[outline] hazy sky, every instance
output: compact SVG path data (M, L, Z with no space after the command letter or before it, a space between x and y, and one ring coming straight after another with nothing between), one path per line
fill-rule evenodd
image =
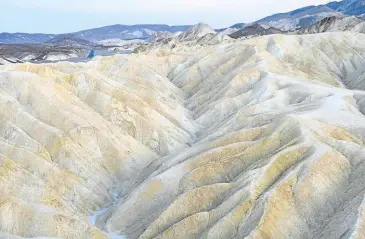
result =
M328 2L328 0L131 0L127 1L123 0L0 0L0 32L29 32L62 33L115 24L149 24L162 23L172 25L194 24L198 22L202 22L207 23L216 28L225 27L240 22L250 22L275 13L288 11L305 6L322 4Z

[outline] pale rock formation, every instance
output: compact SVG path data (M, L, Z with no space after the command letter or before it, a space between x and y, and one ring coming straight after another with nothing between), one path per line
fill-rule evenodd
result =
M229 35L233 34L233 33L238 31L241 29L237 28L227 28L221 32L222 34Z
M354 33L325 33L313 35L272 35L214 45L162 47L138 54L97 57L88 63L14 64L0 66L0 237L13 239L41 237L82 239L99 238L112 238L118 235L126 235L128 239L177 238L237 239L242 238L363 238L365 234L364 200L365 190L365 94L364 89L365 35ZM100 215L90 222L88 216Z
M159 42L169 40L175 37L173 33L166 31L159 31L154 33L149 37L149 41L152 42Z
M237 31L229 36L235 39L239 38L243 38L245 39L260 36L269 35L285 33L280 30L273 27L264 28L262 25L258 24L255 24L247 26L246 27L238 31Z
M113 47L121 49L134 49L139 46L145 44L146 44L146 40L140 39L126 40L122 40L117 38L115 39L108 39L96 42L100 45L109 47Z
M234 39L230 37L223 32L218 32L220 33L212 34L214 33L208 34L199 39L195 44L206 45L213 45L225 42L226 43L235 41L234 40Z
M202 23L200 23L196 25L191 27L191 28L184 32L179 35L178 38L179 41L192 41L200 39L202 37L203 37L208 34L214 34L216 33L209 25Z
M72 58L77 58L78 56L77 54L73 53L69 54L50 54L44 57L43 60L48 61L55 61L66 60ZM24 60L29 60L27 59L26 59Z
M168 51L177 50L173 48L196 47L218 44L223 42L228 43L234 40L225 33L230 31L229 30L216 33L210 26L206 24L200 23L183 32L172 33L164 31L156 32L150 36L149 40L149 44L136 48L135 52L149 52L157 50L164 49Z

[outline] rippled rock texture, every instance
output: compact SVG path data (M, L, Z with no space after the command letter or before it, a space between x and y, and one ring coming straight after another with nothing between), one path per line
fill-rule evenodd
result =
M83 239L98 238L116 238L121 234L130 239L175 238L279 238L365 238L365 150L364 146L365 134L365 35L353 33L326 33L314 35L293 36L273 35L233 43L202 47L183 47L154 49L148 53L97 58L87 63L21 64L3 66L0 70L0 238L27 238L38 237Z

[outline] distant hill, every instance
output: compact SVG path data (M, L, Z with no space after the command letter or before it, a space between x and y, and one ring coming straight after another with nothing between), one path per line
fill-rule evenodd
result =
M248 24L244 23L237 23L229 27L230 28L242 29Z
M365 0L343 0L345 1L335 2L331 2L326 5L327 6L332 9L347 15L361 15L365 13Z
M228 35L232 38L236 39L244 37L261 36L265 35L278 34L283 33L281 30L271 27L267 29L256 23L256 24L251 25L244 28L230 35Z
M186 41L197 40L204 36L208 34L216 34L216 32L208 25L203 23L199 23L199 24L193 26L189 28L189 29L178 36L178 40L182 41Z
M155 25L135 25L131 26L125 25L112 25L98 28L85 30L77 32L66 34L39 34L17 33L0 33L0 43L7 44L41 44L51 40L54 38L58 39L66 35L69 37L71 35L76 38L86 40L90 42L96 42L109 39L119 39L123 40L140 39L145 39L149 38L152 34L158 31L165 31L173 33L184 31L188 30L191 26L188 25L184 26Z
M269 16L255 22L264 26L269 27L274 27L283 30L293 30L299 28L308 27L317 22L325 18L332 17L343 17L347 15L351 15L360 16L365 14L365 0L345 0L341 1L337 1L331 2L325 5L313 6L309 6L297 9L290 12L284 13L280 13Z
M363 19L356 16L347 16L349 17L344 17L338 18L334 17L326 18L320 21L309 27L300 29L295 33L299 34L313 34L327 32L346 31L350 31L362 33L365 33L365 22Z
M181 31L185 31L192 26L179 26L157 25L135 25L131 26L125 25L113 25L99 28L91 29L73 33L76 37L90 41L95 41L93 42L109 39L120 39L124 40L133 39L146 39L150 37L154 33L158 31L165 31L173 33Z
M44 42L44 44L50 45L61 46L67 46L84 48L85 47L93 47L97 46L97 44L87 40L79 38L72 34L66 34L62 35L59 35L51 39Z
M18 33L0 33L0 43L7 44L18 44L31 43L33 44L42 43L55 37L57 35L51 34L38 34Z
M266 17L256 22L266 27L274 27L284 31L293 30L297 28L309 26L322 19L327 17L336 16L340 17L344 15L337 11L332 9L327 6L322 5L320 6L310 6L298 9L290 12L274 14L274 15Z
M217 29L214 31L219 32L223 32L227 30L228 29L234 29L236 31L240 30L247 26L247 24L245 23L237 23L231 26L226 28ZM228 30L228 32L230 31L232 30Z

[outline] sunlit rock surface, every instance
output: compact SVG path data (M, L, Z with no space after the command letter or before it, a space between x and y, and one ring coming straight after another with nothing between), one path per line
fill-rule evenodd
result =
M0 238L27 238L38 237L83 239L98 238L119 238L123 235L130 239L171 238L279 238L364 238L365 218L364 204L365 184L365 35L354 33L327 33L312 35L295 36L273 35L211 46L187 47L181 44L173 49L161 47L145 53L96 58L88 63L23 64L9 65L0 67Z

